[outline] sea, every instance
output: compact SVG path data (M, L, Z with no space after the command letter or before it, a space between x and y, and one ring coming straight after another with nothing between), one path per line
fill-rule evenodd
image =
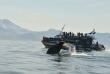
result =
M105 45L106 49L104 51L100 51L84 52L74 52L67 56L56 55L52 55L46 54L46 52L48 49L44 47L42 43L39 41L20 41L4 40L0 40L0 74L110 74L110 45Z

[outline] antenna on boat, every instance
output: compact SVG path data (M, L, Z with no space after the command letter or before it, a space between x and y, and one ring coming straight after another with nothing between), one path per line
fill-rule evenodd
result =
M62 29L62 33L63 32L65 25L65 23Z
M65 23L64 26L63 25L62 30L60 34L61 36L63 33L63 29L64 31Z

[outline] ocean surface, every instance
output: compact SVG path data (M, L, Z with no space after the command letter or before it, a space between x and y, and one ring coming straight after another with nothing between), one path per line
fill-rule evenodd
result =
M96 51L88 52L78 53L74 52L70 55L68 56L64 56L52 55L46 54L47 49L45 48L44 47L41 42L37 41L36 42L32 41L14 41L4 40L0 40L0 74L110 74L110 46L108 45L104 45L106 46L106 50L102 51Z

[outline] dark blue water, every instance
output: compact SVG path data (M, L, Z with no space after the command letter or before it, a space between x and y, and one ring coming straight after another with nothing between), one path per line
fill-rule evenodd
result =
M46 54L47 49L45 48L44 47L41 42L25 41L11 41L1 40L0 43L0 74L41 74L39 73L44 74L110 74L110 46L108 45L106 45L106 50L104 51L94 51L86 53L73 53L69 56L65 56L51 55Z

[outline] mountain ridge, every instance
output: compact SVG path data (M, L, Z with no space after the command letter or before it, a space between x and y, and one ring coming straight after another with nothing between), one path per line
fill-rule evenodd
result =
M3 19L1 20L0 18L0 39L2 39L7 40L5 39L14 40L28 40L37 41L41 41L43 36L49 37L53 37L58 34L60 34L61 31L59 30L54 29L50 29L46 31L39 31L41 32L36 31L32 31L22 28L8 20L9 19ZM97 41L98 41L105 44L108 43L106 44L110 44L110 33L96 33L96 36L95 34Z

